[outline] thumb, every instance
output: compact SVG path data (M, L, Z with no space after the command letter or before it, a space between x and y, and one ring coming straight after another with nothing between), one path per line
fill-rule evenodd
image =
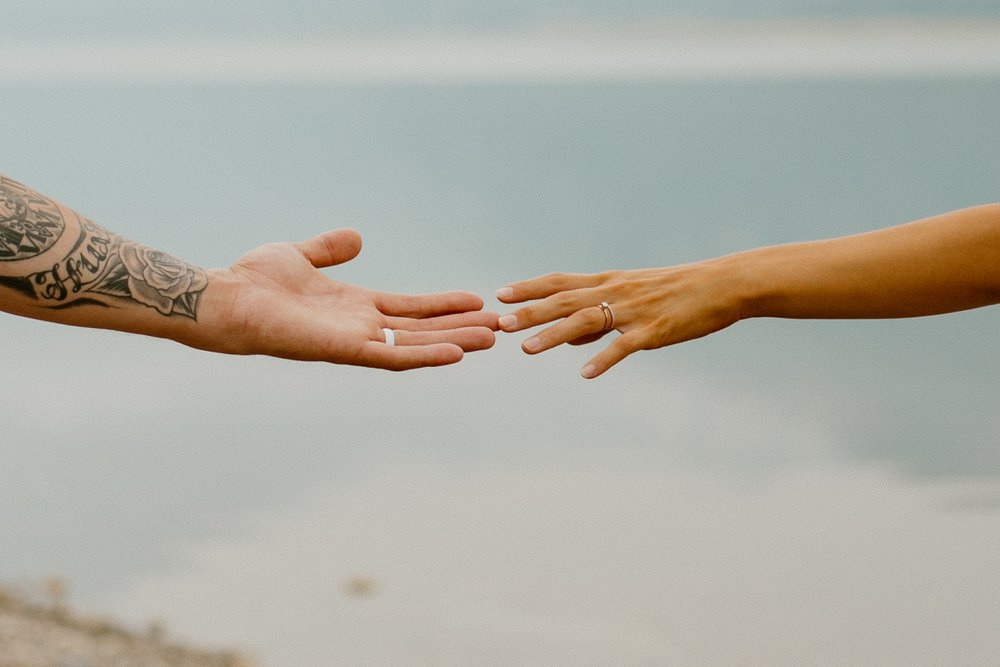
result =
M293 244L314 267L321 268L332 266L346 262L357 256L360 251L362 243L359 233L352 229L336 229L324 233L305 241Z

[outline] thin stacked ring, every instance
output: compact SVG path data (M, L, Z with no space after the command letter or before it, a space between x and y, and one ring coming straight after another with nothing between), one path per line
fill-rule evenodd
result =
M600 307L604 316L604 326L601 333L612 330L614 327L615 318L614 313L607 301L601 302Z

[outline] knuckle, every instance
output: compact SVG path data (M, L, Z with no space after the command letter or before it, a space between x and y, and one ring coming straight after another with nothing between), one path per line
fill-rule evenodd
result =
M555 287L561 289L567 286L569 282L569 275L563 272L555 272L548 274L547 278L550 284Z
M561 310L572 307L575 300L575 297L571 294L567 292L561 292L550 297L552 305Z
M605 284L614 282L618 279L620 272L616 270L607 270L601 272L597 274L597 278L601 284Z
M625 355L633 353L643 348L643 340L645 339L635 336L624 335L615 340L615 344Z
M593 308L588 308L578 311L577 316L581 321L581 323L590 327L598 325L603 325L605 321L605 316L601 310Z
M537 315L536 308L531 306L519 309L514 314L517 319L518 326L522 327L526 324L534 322Z
M503 327L503 330L509 332L520 331L535 326L540 323L538 310L534 307L528 307L516 310L511 313L517 321L512 325L509 324Z

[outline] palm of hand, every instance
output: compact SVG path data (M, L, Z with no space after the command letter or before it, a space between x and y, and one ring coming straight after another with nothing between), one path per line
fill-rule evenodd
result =
M398 370L460 361L465 351L484 349L493 345L496 314L481 312L482 300L475 295L459 292L417 296L384 293L330 279L318 270L354 259L360 249L360 238L352 230L336 230L302 243L280 243L264 245L243 255L227 271L237 287L228 308L235 339L242 342L241 353L270 355L292 359L361 365ZM383 327L396 331L396 346L385 345Z

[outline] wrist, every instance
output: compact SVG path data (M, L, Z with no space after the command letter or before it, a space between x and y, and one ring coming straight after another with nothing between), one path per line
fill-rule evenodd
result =
M773 265L774 248L764 247L732 254L719 258L720 267L726 279L725 286L739 320L755 318L772 316L772 306L777 296L774 292L774 280L768 277Z
M237 284L228 269L206 269L207 285L199 296L195 318L186 322L177 322L180 326L176 340L191 347L209 351L239 354L243 351L237 348L240 337L233 335L233 304L236 300Z

